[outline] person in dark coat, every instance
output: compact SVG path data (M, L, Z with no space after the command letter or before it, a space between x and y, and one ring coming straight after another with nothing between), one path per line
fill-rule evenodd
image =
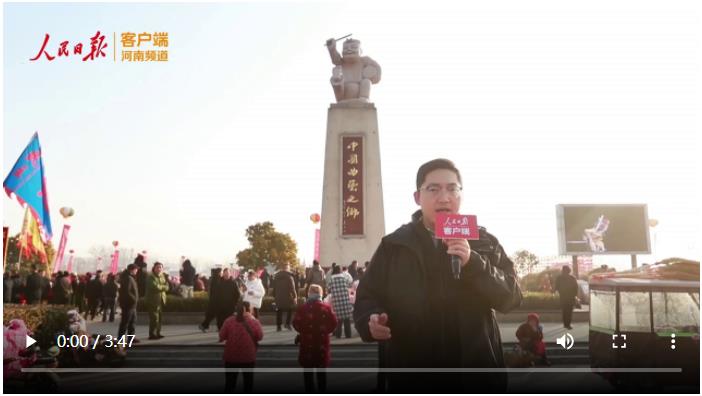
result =
M306 291L308 294L309 285L316 284L321 286L323 290L322 294L323 298L327 292L327 287L326 283L324 270L320 267L320 263L314 259L312 267L308 269Z
M86 296L88 307L88 312L86 318L90 317L90 320L93 320L97 314L99 304L102 299L102 288L103 286L101 280L102 275L102 271L98 270L92 280L89 280L86 286Z
M185 288L185 298L193 298L193 294L194 290L195 282L196 271L189 259L186 259L182 265L182 269L180 272L181 279L181 283Z
M353 281L355 281L359 278L358 273L358 264L357 260L353 260L349 267L348 266L348 271L349 275L351 275Z
M119 286L116 281L116 278L114 274L108 274L106 283L104 284L102 289L103 311L102 321L105 322L108 315L108 311L110 311L109 316L110 322L114 322L115 312L115 307Z
M283 312L286 312L286 321L285 328L292 331L291 323L292 313L297 305L297 295L296 284L293 275L290 271L290 267L287 263L281 271L277 272L274 277L273 284L276 307L276 317L277 331L281 331L282 319Z
M118 333L119 338L123 335L135 335L135 327L137 308L137 303L139 299L138 288L136 278L138 267L133 263L128 265L126 269L120 275L119 303L121 310L121 316Z
M145 262L145 258L142 254L138 254L133 263L137 266L138 270L137 276L136 276L138 288L139 296L145 296L146 284L147 278L149 274L148 272L147 263Z
M354 310L354 323L361 337L366 342L380 341L383 345L383 366L392 368L505 368L500 333L494 311L507 312L520 305L522 296L512 262L496 238L480 226L479 239L468 241L464 239L441 240L433 237L436 213L459 213L463 186L460 173L451 160L437 159L422 165L417 173L415 202L422 208L413 214L412 221L382 239L363 278L358 285ZM389 392L451 393L455 392L474 393L505 392L507 388L507 373L435 373L412 372L408 373L387 373L386 378ZM460 276L454 279L450 255L460 259Z
M20 302L20 295L26 295L26 285L25 281L20 276L18 272L13 272L11 278L13 282L12 293L12 303L17 304Z
M11 276L10 272L5 272L3 275L3 303L12 303L13 288L14 282Z
M215 300L216 294L216 289L218 284L221 279L222 268L215 268L211 270L211 276L207 290L208 292L208 302L207 309L205 313L205 318L202 323L197 326L202 332L206 332L209 328L211 322L216 316L216 304Z
M69 304L73 293L71 285L70 275L66 272L60 272L57 276L54 285L54 294L53 292L54 303L61 305Z
M562 273L556 278L554 290L559 293L560 302L562 310L562 314L563 326L567 329L572 329L571 324L573 310L575 303L575 297L577 296L578 288L577 281L573 275L572 277L570 267L566 265L562 267Z
M41 301L47 303L48 303L51 297L52 290L52 286L50 278L46 276L46 272L44 269L40 269L39 271L41 286Z
M87 317L87 306L86 297L87 285L90 279L92 274L88 271L86 274L79 277L78 279L78 283L75 289L75 304L80 314L86 314L85 316Z
M70 305L78 307L78 301L76 297L76 295L78 284L78 277L75 273L71 273L70 276L70 283L72 292L70 301Z
M317 392L324 392L326 388L326 373L323 368L328 367L331 361L330 350L330 335L335 329L337 325L337 319L330 306L321 301L322 287L313 283L308 290L308 297L306 303L297 308L293 322L293 326L299 334L299 351L298 362L305 369L304 374L305 391L308 393L315 392L313 371L316 371L317 381Z
M239 288L235 280L231 277L229 268L224 268L222 271L222 277L219 281L214 292L214 310L217 322L217 327L220 331L225 320L233 314L241 296Z
M43 286L44 284L41 273L44 272L37 269L39 268L34 267L31 274L27 277L25 291L26 298L28 304L39 304L42 299Z

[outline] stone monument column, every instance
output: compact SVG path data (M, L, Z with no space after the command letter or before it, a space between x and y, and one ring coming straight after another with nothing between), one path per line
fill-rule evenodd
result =
M334 66L331 81L337 102L329 105L325 154L320 246L320 264L328 268L334 261L341 266L348 266L354 259L361 263L371 258L385 233L377 112L374 104L369 101L370 86L380 81L381 67L370 58L360 56L360 42L356 40L346 40L342 58L336 50L336 41L332 38L326 42Z

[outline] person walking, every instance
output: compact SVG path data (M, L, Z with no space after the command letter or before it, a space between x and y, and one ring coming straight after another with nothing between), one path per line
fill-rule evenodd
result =
M258 343L263 339L263 332L261 324L250 312L251 306L247 301L242 301L236 308L236 315L229 316L224 322L219 331L219 342L226 341L223 356L225 368L229 371L225 371L225 393L231 393L235 391L239 369L243 369L244 392L249 393L253 390L254 374L252 370L255 366Z
M336 338L341 338L342 324L346 338L351 338L351 318L353 314L353 308L349 296L349 288L351 287L351 283L347 277L343 274L337 265L333 270L330 287L330 292L332 300L332 306L338 321L337 327L335 333Z
M129 335L135 335L135 326L137 310L137 303L139 299L138 286L136 279L138 268L134 263L128 265L126 269L121 273L120 278L119 303L121 310L121 315L118 332L118 336Z
M330 353L330 335L337 326L337 319L330 306L321 301L322 287L313 283L309 288L307 301L296 310L293 322L294 329L299 333L299 349L298 362L304 369L303 375L306 392L326 392L326 373L324 369L330 365L331 358ZM314 380L315 374L317 379L316 388Z
M296 306L297 298L297 293L293 276L290 270L290 264L285 264L282 270L275 274L273 284L276 307L276 319L277 331L282 331L282 316L285 311L286 317L285 328L292 331L291 322L292 314L293 310Z
M207 289L208 295L208 302L205 314L205 317L202 323L197 326L202 332L206 332L209 328L211 322L216 316L216 300L215 302L216 294L216 289L219 282L221 278L221 268L215 268L211 270L211 275Z
M149 275L146 282L145 293L145 302L149 315L149 340L153 340L160 339L164 337L161 333L162 310L165 305L169 288L168 284L163 274L163 265L159 262L155 262Z
M115 307L119 286L116 281L116 278L114 274L110 273L107 277L106 283L103 285L102 292L103 307L102 322L106 322L108 315L109 310L109 321L114 323L115 313Z
M231 315L233 314L241 296L237 283L231 276L229 268L224 268L222 271L222 279L220 279L215 290L215 302L214 311L216 318L217 328L221 329L225 320Z
M254 317L258 319L259 315L259 310L262 304L262 300L265 293L261 280L257 277L255 272L253 270L249 270L247 274L247 279L245 284L245 288L244 301L249 303Z
M554 290L558 292L560 300L560 304L562 309L562 314L563 326L567 329L571 329L572 314L578 290L577 280L571 274L571 270L569 266L566 265L562 267L562 273L556 278Z

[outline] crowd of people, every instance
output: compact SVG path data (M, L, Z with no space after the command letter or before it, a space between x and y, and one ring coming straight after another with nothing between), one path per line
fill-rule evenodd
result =
M121 272L114 274L99 270L81 275L67 272L58 272L48 277L42 267L34 267L29 275L22 277L17 272L5 272L4 277L4 302L20 304L45 304L68 305L75 307L75 312L89 320L114 321L119 313L118 337L136 334L135 327L138 301L142 300L149 317L149 340L157 340L165 337L161 333L162 313L169 294L191 299L197 291L207 292L209 298L204 320L198 327L204 332L208 331L212 320L216 322L220 341L226 341L223 357L227 368L254 368L257 345L263 336L262 327L258 320L264 296L273 296L278 331L295 329L299 334L296 341L300 346L300 365L311 370L304 375L306 389L322 391L326 388L325 370L312 371L329 366L330 361L329 344L331 335L351 337L351 324L356 288L370 262L361 267L354 261L346 268L333 263L326 271L316 260L310 268L294 270L287 264L274 274L269 274L267 270L241 272L226 268L213 268L209 277L197 273L190 260L184 259L178 278L163 272L163 264L155 262L150 269L141 254ZM238 375L233 369L226 374L226 389L234 389ZM251 390L253 378L252 372L244 370L244 390ZM306 297L305 304L299 304L299 297ZM133 343L140 343L139 339L134 338Z

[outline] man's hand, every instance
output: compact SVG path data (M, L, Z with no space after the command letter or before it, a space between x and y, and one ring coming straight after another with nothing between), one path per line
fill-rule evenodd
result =
M331 38L326 41L326 46L330 48L335 47L336 44L336 40L333 38Z
M471 253L471 249L469 244L467 240L463 239L449 239L443 240L447 247L447 254L456 256L460 257L461 261L461 266L464 267L468 263Z
M386 313L380 314L371 314L369 322L369 327L371 335L374 339L380 341L387 340L391 338L391 333L390 329L387 325L388 321L388 317Z

